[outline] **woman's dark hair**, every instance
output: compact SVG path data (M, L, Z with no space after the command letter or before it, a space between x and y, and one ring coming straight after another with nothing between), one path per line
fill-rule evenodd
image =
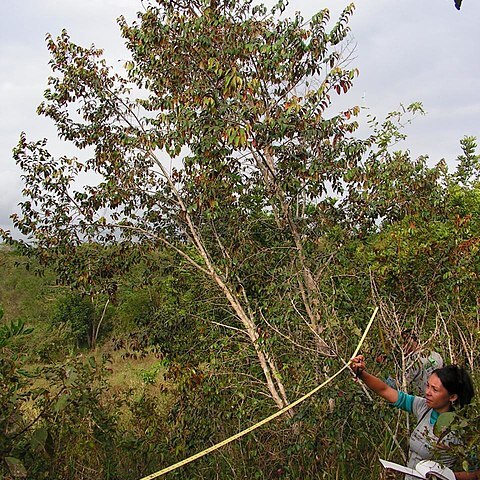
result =
M474 395L474 389L472 381L469 375L465 369L456 365L449 365L436 369L431 374L435 373L439 378L443 385L451 395L457 394L458 398L458 402L461 408L462 407L469 404Z

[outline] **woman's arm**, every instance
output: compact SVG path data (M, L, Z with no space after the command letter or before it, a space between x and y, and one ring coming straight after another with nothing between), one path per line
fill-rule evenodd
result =
M377 377L367 372L365 361L363 355L359 355L351 360L351 367L353 371L367 386L372 391L391 403L395 403L398 399L398 391L388 385Z
M479 480L480 478L480 470L478 470L474 472L463 472L465 471L459 472L454 472L455 478L457 480Z

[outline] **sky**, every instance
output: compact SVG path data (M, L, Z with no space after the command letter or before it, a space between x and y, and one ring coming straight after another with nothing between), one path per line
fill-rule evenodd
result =
M359 105L369 114L381 119L389 112L416 101L422 102L427 114L417 119L405 129L409 139L398 147L410 150L412 158L427 154L432 165L444 158L452 169L457 156L461 153L459 140L466 135L476 136L480 140L480 18L480 0L464 0L460 12L455 9L454 0L353 0L357 9L350 23L352 31L351 45L355 47L350 66L359 68L360 74L346 98L338 99L333 109ZM25 131L29 140L49 138L49 145L56 154L64 153L50 121L36 115L50 73L45 38L47 32L56 37L64 27L74 42L84 46L94 45L104 49L106 59L113 65L123 65L129 57L122 40L116 20L122 14L131 22L142 7L139 0L3 0L0 25L0 228L13 230L9 215L18 210L22 187L21 174L12 157L12 150L18 142L20 132ZM298 10L306 20L322 8L330 8L332 24L349 0L291 0L286 13L291 16ZM265 5L272 5L274 0L265 0Z

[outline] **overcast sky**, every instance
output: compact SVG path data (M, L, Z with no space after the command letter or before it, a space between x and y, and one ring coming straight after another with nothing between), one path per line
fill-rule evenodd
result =
M407 130L410 139L401 147L410 149L413 158L426 153L434 164L443 157L452 165L460 153L459 140L466 135L480 136L480 4L480 0L465 0L460 11L455 10L454 0L356 0L356 12L350 24L356 48L352 65L361 71L344 105L367 107L370 114L380 117L404 104L421 101L428 114L416 120ZM115 19L122 14L132 20L142 4L136 0L3 0L0 22L0 227L11 229L9 215L17 209L22 187L19 171L12 160L12 148L17 144L20 132L25 131L30 140L47 137L51 145L55 145L55 132L49 121L36 115L36 108L41 101L49 72L45 35L47 31L55 36L65 27L74 42L87 46L92 44L105 50L105 55L110 62L123 64L128 57ZM300 11L306 20L325 6L331 10L332 22L348 2L343 0L292 0L289 7L289 12Z

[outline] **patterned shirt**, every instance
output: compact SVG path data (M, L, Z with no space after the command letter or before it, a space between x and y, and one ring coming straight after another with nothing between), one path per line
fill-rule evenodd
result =
M407 467L414 468L420 460L429 460L433 458L434 454L434 448L438 443L439 438L433 433L434 426L439 416L439 413L427 406L425 398L406 394L406 393L399 391L397 401L390 405L408 412L414 414L417 419L418 423L411 435L409 443L409 457ZM452 468L456 460L454 456L450 455L447 449L434 458L443 465ZM442 445L455 444L459 443L458 439L450 432L441 441ZM406 475L404 480L416 480L412 476Z

